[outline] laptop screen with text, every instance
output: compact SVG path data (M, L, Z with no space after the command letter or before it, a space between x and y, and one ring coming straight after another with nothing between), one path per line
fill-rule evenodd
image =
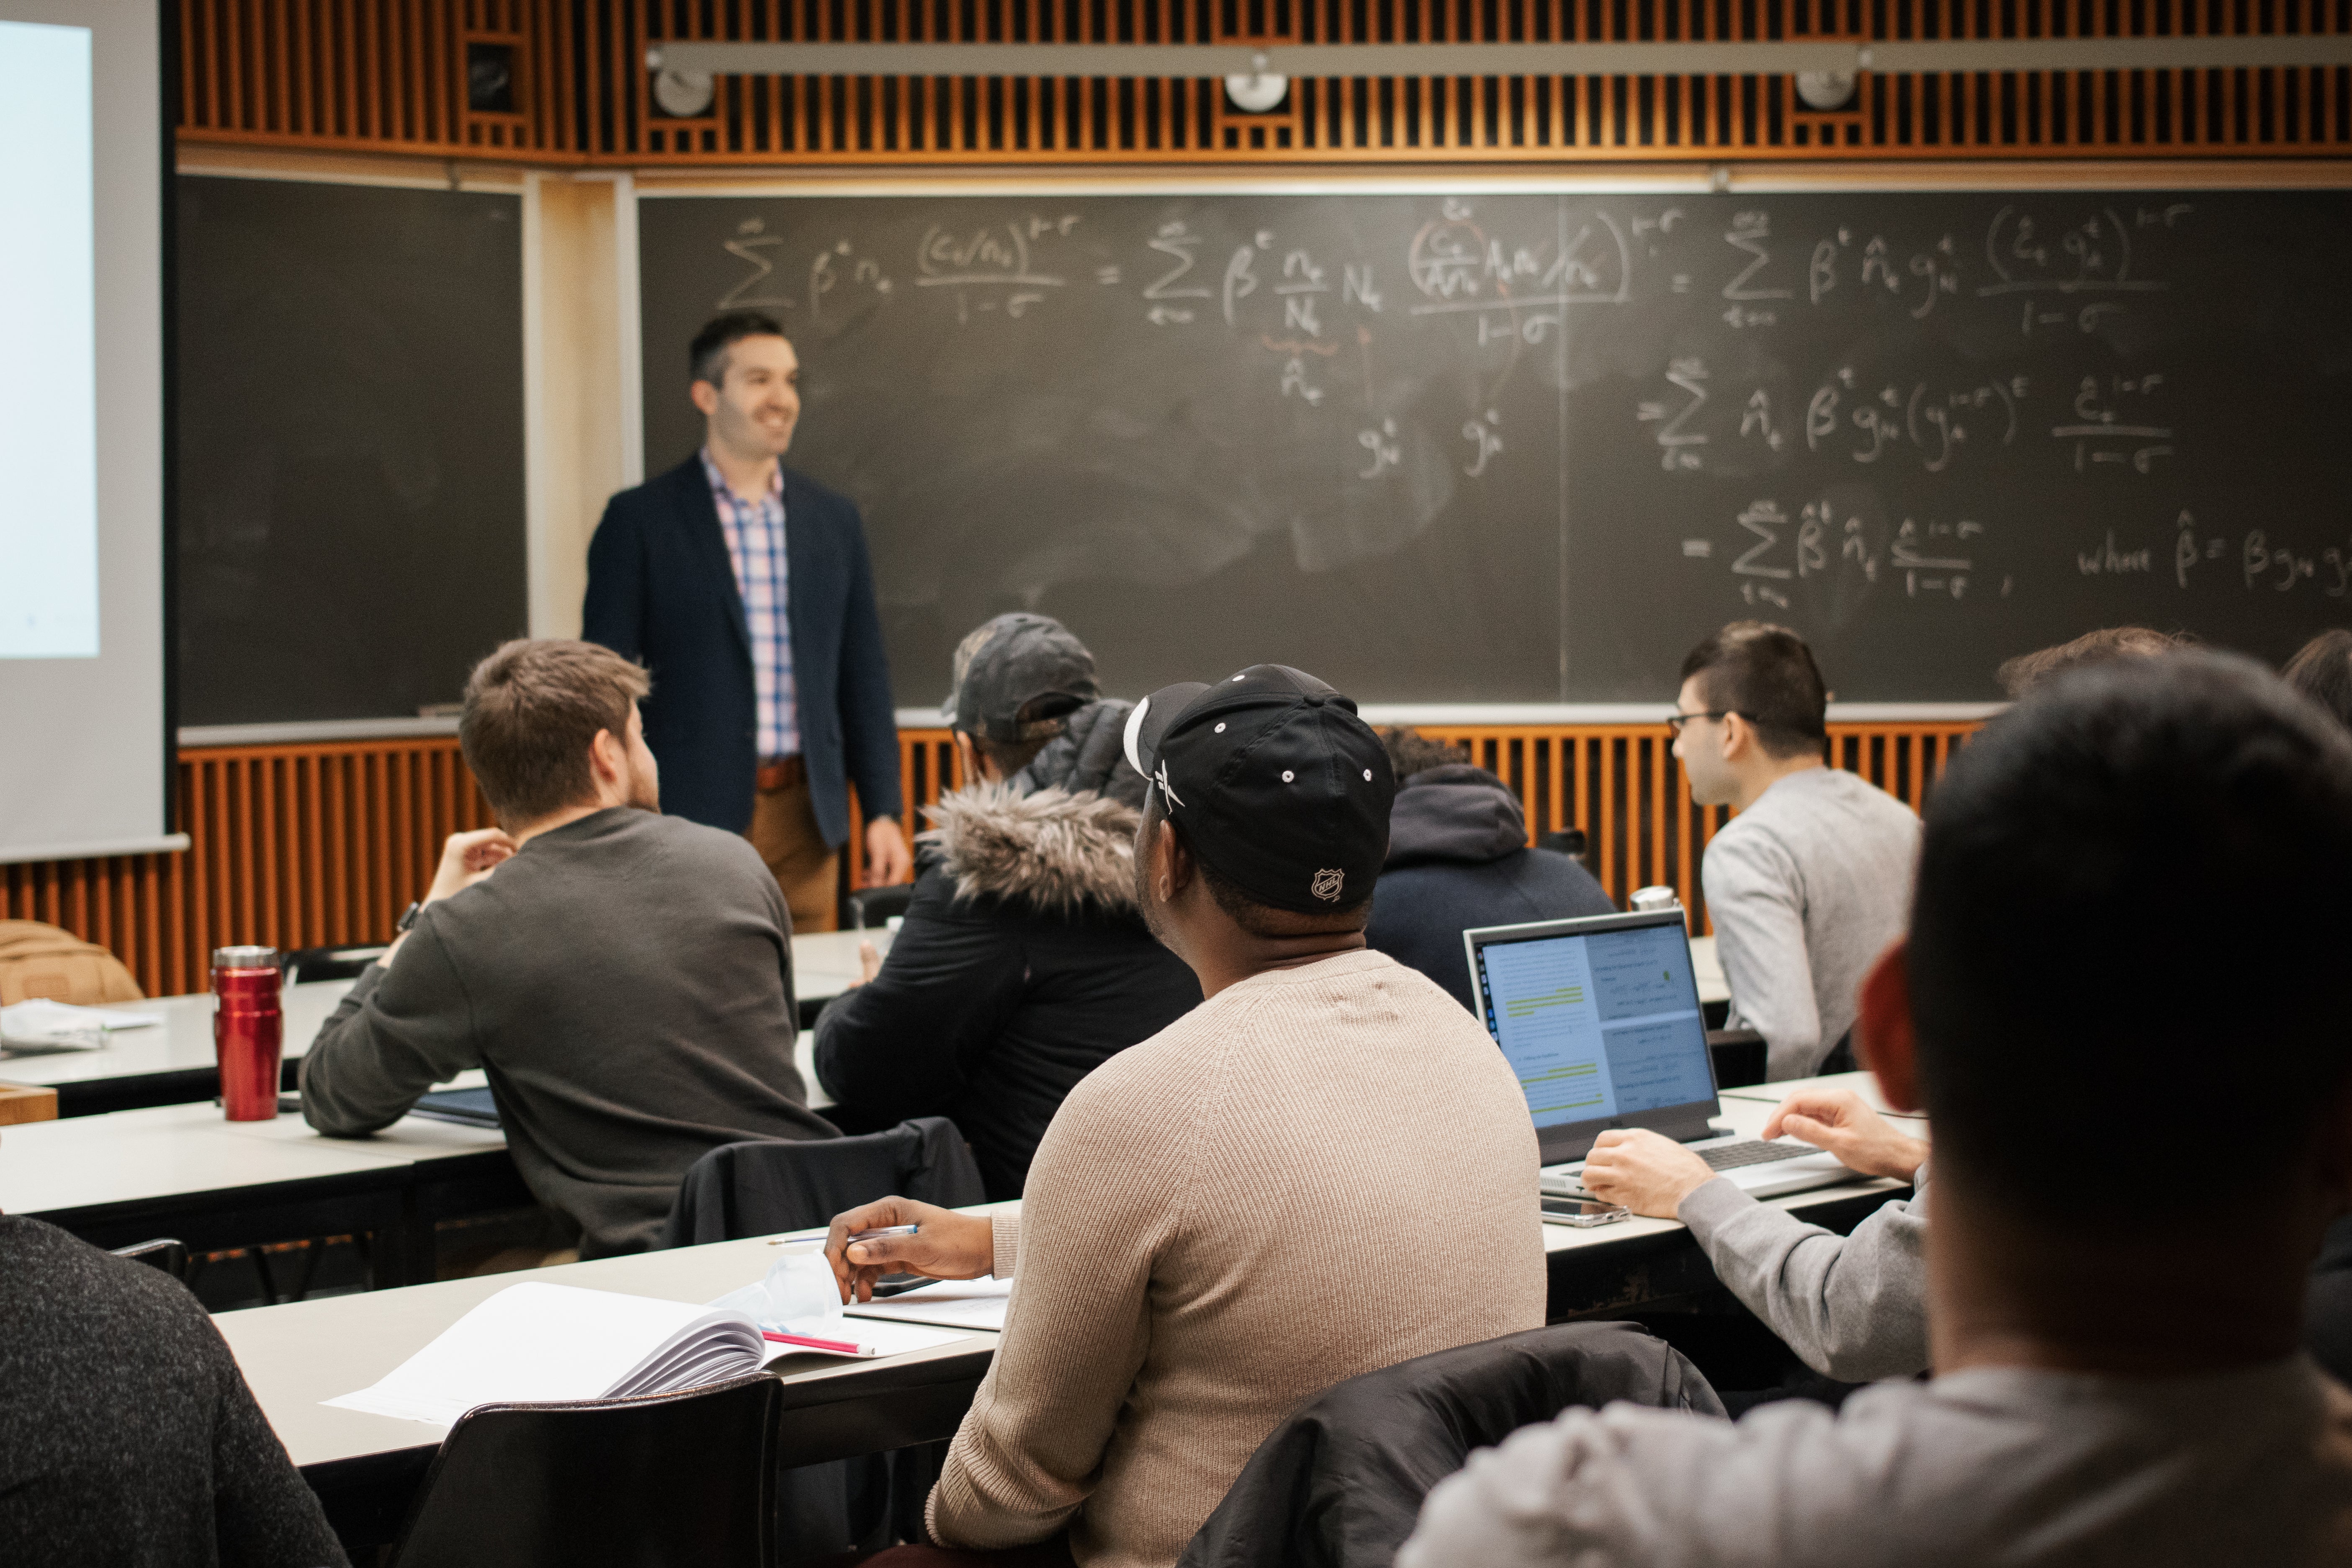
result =
M1533 931L1516 941L1504 931L1471 932L1474 967L1486 1026L1516 1073L1538 1129L1636 1118L1640 1113L1714 1101L1715 1087L1687 936L1678 916L1660 922L1612 925L1611 916L1588 923L1600 930Z

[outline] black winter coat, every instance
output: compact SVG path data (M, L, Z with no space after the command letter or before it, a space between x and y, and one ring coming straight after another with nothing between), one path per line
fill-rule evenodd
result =
M955 793L929 810L938 827L918 840L918 878L906 916L877 979L832 1002L819 1020L814 1060L820 1083L867 1123L929 1114L951 1117L971 1145L992 1202L1020 1197L1035 1148L1064 1098L1097 1063L1161 1030L1202 1001L1193 972L1153 939L1134 907L1130 866L1137 812L1112 795L1051 788L1023 795L1013 786L983 784Z
M1618 912L1605 892L1575 858L1527 846L1524 814L1517 799L1499 778L1483 769L1463 764L1425 769L1402 780L1391 812L1390 851L1375 889L1373 910L1366 933L1369 945L1424 973L1475 1013L1463 932L1467 929Z

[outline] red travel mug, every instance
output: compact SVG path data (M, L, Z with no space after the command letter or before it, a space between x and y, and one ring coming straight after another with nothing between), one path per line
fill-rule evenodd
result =
M282 1051L282 1016L280 1006L280 973L276 949L266 946L230 946L214 951L211 985L216 1001L214 1029L226 1118L234 1121L268 1120L277 1116Z

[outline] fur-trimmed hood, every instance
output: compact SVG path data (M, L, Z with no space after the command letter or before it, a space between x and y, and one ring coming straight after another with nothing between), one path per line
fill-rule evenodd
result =
M1045 913L1072 913L1089 901L1108 911L1129 914L1136 909L1132 878L1133 839L1140 816L1133 807L1091 790L1074 794L1056 787L1023 795L1005 784L979 784L947 795L924 811L933 826L917 843L937 852L960 900L991 895L1027 904Z

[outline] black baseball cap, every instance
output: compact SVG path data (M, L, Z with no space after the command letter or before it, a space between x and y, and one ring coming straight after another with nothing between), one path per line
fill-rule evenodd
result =
M1370 891L1385 857L1395 781L1386 750L1350 699L1312 676L1287 667L1261 663L1213 685L1192 681L1164 688L1138 703L1129 718L1125 739L1127 759L1163 797L1168 816L1183 824L1188 844L1220 873L1265 904L1306 913L1360 904Z
M953 656L951 691L942 707L942 715L955 730L1008 743L1033 741L1060 733L1064 715L1101 697L1092 653L1059 622L1048 616L1017 612L998 616L967 635Z

